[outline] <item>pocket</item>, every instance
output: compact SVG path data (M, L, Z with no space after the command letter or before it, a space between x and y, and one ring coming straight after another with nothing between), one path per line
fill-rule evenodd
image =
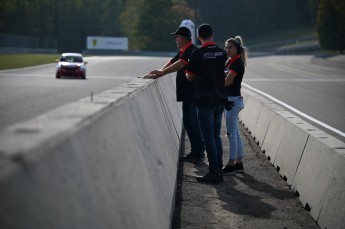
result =
M238 105L240 109L243 109L244 107L244 103L242 95L241 97L239 97L238 101Z

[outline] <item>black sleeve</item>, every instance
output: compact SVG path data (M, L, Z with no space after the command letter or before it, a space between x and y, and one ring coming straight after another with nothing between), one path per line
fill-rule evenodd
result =
M191 53L191 58L190 56L189 62L187 66L186 71L187 72L194 74L198 73L197 72L198 62L198 57L197 50L196 50Z
M179 52L175 55L176 56L172 58L170 62L173 63L174 63L180 59L180 53Z

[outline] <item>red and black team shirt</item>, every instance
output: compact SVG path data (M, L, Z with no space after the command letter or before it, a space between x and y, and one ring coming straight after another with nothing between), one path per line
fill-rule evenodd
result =
M243 61L240 57L240 55L239 55L234 58L230 59L229 60L226 64L226 71L229 72L231 71L237 73L236 77L234 78L234 82L230 85L226 87L228 97L229 96L241 96L241 91L240 93L241 88L241 84L243 79L243 77L245 70L245 66Z
M194 82L191 82L187 80L185 73L186 68L182 68L181 70L177 71L176 80L176 89L177 101L193 101L194 88L195 84ZM180 60L188 64L191 54L196 48L196 46L191 42L178 52L174 58L172 58L170 62L173 63L179 60Z
M227 59L227 55L225 51L217 46L214 42L204 43L201 48L195 50L192 54L188 65L185 72L195 75L195 90L193 98L197 105L202 106L215 106L222 105L227 98L225 86L225 78L224 67Z

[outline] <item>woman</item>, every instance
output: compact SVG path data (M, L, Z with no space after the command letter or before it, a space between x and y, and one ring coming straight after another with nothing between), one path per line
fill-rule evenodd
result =
M232 101L234 105L230 111L225 110L225 115L227 131L227 135L229 139L230 146L229 155L229 160L227 165L222 170L224 175L232 174L235 172L244 172L243 161L243 144L240 133L238 125L238 117L240 110L244 108L243 97L242 99L240 90L243 77L245 71L245 67L247 59L247 51L243 44L242 38L239 36L235 36L237 37L228 39L225 43L225 49L229 58L226 64L225 69L227 75L225 79L225 84L227 91L228 101Z

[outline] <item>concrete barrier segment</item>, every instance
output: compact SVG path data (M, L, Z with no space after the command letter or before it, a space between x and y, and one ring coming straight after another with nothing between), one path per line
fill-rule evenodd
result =
M0 133L0 157L12 160L27 160L23 157L33 157L34 153L28 153L32 151L36 153L46 148L48 141L50 145L58 144L59 134L62 132L66 131L65 135L73 133L71 127L80 125L81 123L86 121L93 116L93 114L105 108L105 104L82 104L75 102L63 106L59 108L55 109L48 113L43 114L37 117L21 123L15 124L6 129Z
M308 133L293 122L299 120L302 122L299 118L292 121L287 118L283 125L283 130L282 137L278 141L280 142L277 151L276 155L273 162L274 166L279 169L278 170L282 177L286 180L289 185L291 185L296 172L298 167L303 153L308 137Z
M325 201L326 198L335 199L344 203L345 199L344 200L345 195L339 192L339 187L344 187L345 185L344 175L345 161L343 152L345 148L345 144L329 135L327 138L322 137L319 133L316 134L309 134L308 140L301 159L299 166L292 183L292 189L298 192L301 200L302 204L308 208L313 218L314 218L317 222L321 211L324 207L330 210L333 209L329 214L334 214L333 218L336 218L336 222L343 222L343 215L339 215L339 212L344 212L343 207L335 209L334 200L330 202ZM333 193L337 196L330 197L329 198L328 193ZM330 145L337 145L337 148L330 147Z
M0 162L1 166L0 175L0 228L81 228L170 228L175 191L179 144L180 137L178 131L182 129L180 119L180 114L166 115L181 111L177 109L175 97L168 94L173 92L165 85L173 85L175 81L168 77L157 80L137 79L118 88L90 97L81 100L56 109L31 120L12 126L0 133ZM161 91L167 93L162 96Z
M322 207L317 221L321 228L328 228L341 229L345 227L345 210L344 206L345 200L345 175L344 171L345 159L345 149L336 149L337 154L334 154L334 163L332 166L332 173L331 177L328 182L328 186Z
M345 209L343 205L345 201L345 169L345 143L329 135L277 105L273 105L254 93L243 89L243 94L247 101L247 105L254 107L242 110L239 118L245 127L246 125L253 136L255 136L261 148L274 166L276 166L282 176L298 194L302 203L317 223L323 228L344 228L345 224L344 219ZM256 103L261 103L261 105L255 104Z
M272 116L272 120L269 124L265 138L262 144L262 149L268 159L273 163L278 152L280 142L284 137L284 132L285 126L284 121L285 123L284 117L283 117L276 113L275 112Z
M324 58L320 57L315 57L315 56L311 58L311 63L317 65L318 65L335 68L345 69L345 64L344 66L345 59L345 55L337 55L333 57Z
M182 109L181 104L180 102L176 103L176 86L174 82L171 81L175 81L175 77L170 76L173 74L169 75L165 77L170 77L170 79L168 80L161 80L157 81L158 87L158 89L160 93L162 101L162 106L167 106L167 107L166 111L174 111L172 112L167 112L168 113L164 114L173 120L172 124L179 124L173 127L170 131L175 131L179 137L181 135L183 126L181 125L182 121Z
M247 100L245 101L245 105L243 110L240 113L240 118L245 127L252 136L251 132L255 129L255 128L257 120L259 116L262 104L256 101L252 96L248 96Z
M78 126L80 121L86 121L90 118L95 116L95 114L110 105L117 102L118 103L131 94L138 91L138 88L144 88L145 83L141 80L136 80L136 81L124 84L117 88L109 90L97 95L84 98L77 102L70 103L34 118L22 123L15 124L0 133L0 146L1 144L0 154L4 157L15 157L17 158L24 155L24 151L28 152L29 151L36 146L42 147L41 143L66 130L71 130L71 127ZM12 137L14 133L16 137ZM132 85L138 85L135 87ZM19 142L21 144L15 144Z
M248 129L255 141L259 146L262 146L264 138L265 138L269 124L275 111L285 111L285 109L279 106L267 99L253 92L248 89L243 89L242 94L244 98L245 102L245 110L242 112L240 112L239 119L244 126L248 125L247 129ZM249 126L253 126L251 130Z
M255 137L255 142L261 147L262 147L264 140L266 136L269 125L272 119L275 114L275 111L284 109L272 103L264 103L261 109L261 111L254 130L253 129L253 134Z

